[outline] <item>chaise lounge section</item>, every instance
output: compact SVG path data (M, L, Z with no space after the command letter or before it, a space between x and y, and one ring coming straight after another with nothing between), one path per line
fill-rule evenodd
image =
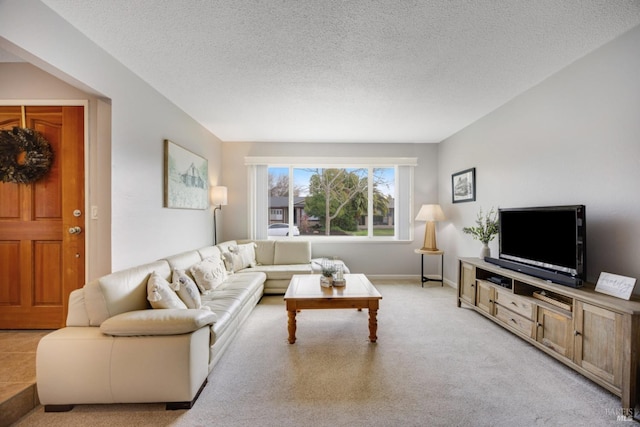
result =
M66 326L41 338L36 355L37 388L40 401L48 412L69 410L76 404L138 403L165 402L168 409L186 409L192 407L206 383L208 375L264 293L283 294L292 275L312 273L320 268L311 260L311 242L299 240L240 240L227 242L171 256L167 258L106 275L90 282L70 295ZM166 297L177 298L169 287L178 272L191 272L196 279L203 263L215 266L207 278L219 281L216 286L206 289L197 280L197 303L189 308L181 302L173 302L182 308L153 308L158 290Z
M284 294L293 275L298 274L320 274L322 258L312 258L311 246L308 241L294 240L239 240L226 242L219 245L223 248L235 245L255 244L255 256L256 264L239 270L240 273L251 272L264 272L266 277L264 294ZM351 272L341 259L331 261L342 265L344 274Z

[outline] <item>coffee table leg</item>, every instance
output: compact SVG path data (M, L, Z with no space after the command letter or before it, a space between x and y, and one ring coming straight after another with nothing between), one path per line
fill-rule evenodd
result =
M377 309L371 309L370 307L369 312L369 330L370 334L369 336L370 342L375 343L377 340Z
M289 311L288 312L288 334L289 332L288 342L291 344L295 343L296 337L295 339L296 327L296 310L291 310Z

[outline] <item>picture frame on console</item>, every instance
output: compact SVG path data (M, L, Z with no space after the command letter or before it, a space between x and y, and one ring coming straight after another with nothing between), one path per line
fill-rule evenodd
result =
M637 280L634 278L618 275L605 272L601 272L595 287L595 291L605 294L613 296L620 299L629 300L632 294Z
M476 201L476 185L475 168L471 168L452 174L452 203L458 203Z

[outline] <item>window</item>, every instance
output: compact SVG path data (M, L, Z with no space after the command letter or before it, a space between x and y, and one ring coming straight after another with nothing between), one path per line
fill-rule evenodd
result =
M320 159L296 158L261 158L247 157L245 161L249 169L250 236L254 238L264 238L278 235L350 239L411 240L411 203L413 167L416 163L416 159L358 159L342 158Z

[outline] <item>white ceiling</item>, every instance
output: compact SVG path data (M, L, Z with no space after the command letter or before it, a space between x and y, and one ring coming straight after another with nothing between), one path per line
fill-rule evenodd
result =
M640 0L355 0L42 0L55 11L224 141L361 142L440 142L596 48L640 24Z

